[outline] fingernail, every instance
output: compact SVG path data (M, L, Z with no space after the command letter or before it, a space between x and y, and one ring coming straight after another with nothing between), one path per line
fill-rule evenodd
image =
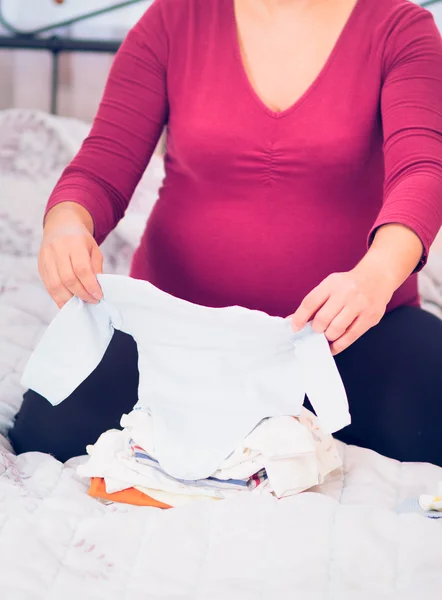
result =
M96 292L91 295L98 301L100 301L102 298L103 297L101 293L97 292Z

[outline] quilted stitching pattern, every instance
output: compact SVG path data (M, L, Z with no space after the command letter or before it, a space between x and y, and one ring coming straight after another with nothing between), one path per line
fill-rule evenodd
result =
M366 450L340 445L345 467L313 492L282 501L246 494L239 500L200 504L164 512L156 509L102 504L87 496L87 482L77 479L75 467L81 459L75 459L63 466L52 458L38 453L15 457L3 446L0 452L0 589L7 600L76 600L80 597L89 600L226 600L249 600L297 597L309 600L351 600L381 598L413 599L437 597L442 580L442 521L434 521L412 514L395 514L399 501L426 492L431 493L442 476L442 469L429 465L402 465Z

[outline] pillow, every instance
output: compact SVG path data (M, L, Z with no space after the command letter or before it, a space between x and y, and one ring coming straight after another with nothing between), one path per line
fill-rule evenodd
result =
M89 130L89 126L79 120L58 118L36 110L12 109L0 112L0 177L9 174L34 180L39 180L59 174L62 170L75 155Z
M89 129L86 124L74 120L69 133L63 126L63 121L39 111L19 110L0 111L0 184L1 190L0 219L0 254L8 254L18 256L36 256L40 244L42 220L46 202L63 169L76 153Z
M62 171L79 150L90 129L89 125L76 119L55 117L39 111L14 109L0 112L0 185L2 192L0 208L0 254L8 254L16 256L36 256L41 242L41 230L43 215L47 200ZM103 247L111 266L119 272L126 271L132 254L138 243L153 205L156 200L164 175L163 159L154 155L134 194L126 216L120 223L114 235L110 235Z

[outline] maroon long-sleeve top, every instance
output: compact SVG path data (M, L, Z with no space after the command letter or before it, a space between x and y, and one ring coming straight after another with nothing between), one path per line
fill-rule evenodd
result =
M64 173L49 202L49 208L62 201L77 201L93 215L96 239L101 242L122 217L139 180L167 123L166 177L132 265L132 276L147 280L171 294L197 303L214 307L237 304L285 317L294 312L306 294L332 272L349 270L362 258L377 227L396 222L415 230L425 247L423 262L442 221L442 43L431 14L406 0L359 0L323 69L301 98L287 110L277 114L263 104L247 79L239 50L233 0L156 0L129 34L115 60L94 126L82 149ZM389 308L418 302L417 279L413 274L394 296Z

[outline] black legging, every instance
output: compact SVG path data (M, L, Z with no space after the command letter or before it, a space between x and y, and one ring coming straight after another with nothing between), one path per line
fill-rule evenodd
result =
M347 390L353 423L335 436L342 441L372 449L386 456L403 461L429 462L442 466L442 321L418 308L402 307L386 315L379 325L372 329L347 350L335 359ZM23 404L9 437L17 453L39 451L51 454L62 461L84 453L86 445L94 443L105 430L119 427L120 415L130 412L137 400L138 377L136 344L132 338L117 331L101 363L88 379L66 400L54 408L43 398L31 390L25 394Z

